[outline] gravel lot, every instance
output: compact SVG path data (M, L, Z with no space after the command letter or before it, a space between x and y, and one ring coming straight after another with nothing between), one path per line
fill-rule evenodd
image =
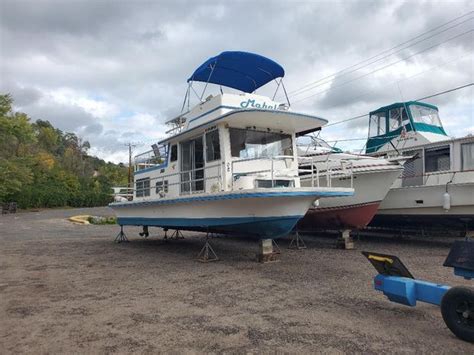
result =
M153 229L147 241L138 236L139 228L125 228L131 243L114 244L113 240L118 231L118 226L87 226L71 224L64 218L78 214L113 214L107 209L48 210L0 216L0 353L103 353L210 352L255 353L269 352L338 353L420 352L427 353L474 353L474 346L459 340L446 328L437 307L424 304L411 308L391 303L381 294L372 290L371 281L375 272L359 250L379 251L400 256L416 277L457 285L470 283L452 275L452 270L441 266L450 247L446 243L424 242L400 242L384 239L366 239L357 243L358 252L334 249L334 239L322 236L305 237L308 249L301 251L287 250L288 240L283 239L279 243L283 253L279 262L260 264L254 261L258 247L256 242L240 238L214 238L211 243L221 259L214 263L204 264L194 260L203 244L202 234L186 234L186 239L164 243L161 230Z

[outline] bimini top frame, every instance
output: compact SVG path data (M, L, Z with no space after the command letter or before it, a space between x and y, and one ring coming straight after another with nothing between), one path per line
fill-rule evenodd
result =
M289 106L290 104L285 87L282 80L285 74L283 67L269 58L253 53L238 51L225 51L218 55L210 58L200 65L188 79L188 87L183 104L182 112L187 102L189 110L189 102L191 90L195 93L199 100L202 101L206 90L209 83L220 85L222 90L222 86L228 87L248 93L253 93L259 88L265 85L271 81L275 81L277 86L273 99L281 85ZM192 86L192 82L202 82L206 83L205 87L200 95L196 92Z

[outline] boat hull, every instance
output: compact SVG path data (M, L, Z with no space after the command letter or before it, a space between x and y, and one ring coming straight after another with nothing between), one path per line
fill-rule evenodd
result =
M164 199L136 202L136 201L110 205L116 212L118 225L153 226L171 229L175 229L239 234L259 238L277 238L288 234L305 214L316 198L353 194L346 189L333 189L329 191L309 188L298 191L283 191L276 189L266 189L271 191L259 191L251 190L247 192L242 191L183 197L172 199Z
M317 228L332 229L360 229L365 227L373 218L380 204L380 200L376 202L365 203L354 205L350 205L322 208L310 208L303 219L302 218L298 224L298 228L302 230L308 230Z
M474 184L470 183L464 183L462 184L450 184L448 188L450 196L450 207L447 211L443 207L443 196L446 191L446 185L416 186L410 187L392 188L389 192L380 207L370 226L390 228L417 228L434 229L447 228L461 231L470 230L474 230Z
M387 170L355 172L353 181L354 191L354 195L321 200L320 199L319 206L310 208L304 217L298 224L298 228L303 230L324 229L360 229L366 227L376 213L381 202L400 173L400 168ZM345 187L350 187L351 182L350 179L332 179L332 186ZM308 183L302 179L302 185Z

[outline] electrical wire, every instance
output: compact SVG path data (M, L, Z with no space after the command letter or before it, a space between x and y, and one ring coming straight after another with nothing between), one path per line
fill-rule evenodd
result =
M348 72L345 72L349 69L351 69L378 57L384 54L392 51L397 48L401 47L413 41L441 28L462 18L470 15L474 13L474 11L470 11L470 12L455 18L443 24L433 28L404 42L397 45L387 50L385 50L369 58L350 66L336 72L328 76L322 78L314 82L304 85L298 89L289 92L288 94L296 96L304 92L314 88L314 84L320 83L322 81L339 76L347 75L347 74L361 69L376 62L386 58L401 51L410 47L414 45L422 42L447 31L464 23L472 19L472 17L465 20L441 31L431 36L424 39L411 44L395 52L391 53L387 56L378 59L374 62L372 62L361 67ZM328 83L328 82L317 85L319 86ZM308 89L308 87L312 87Z
M453 40L470 33L474 32L474 28L469 30L455 36L448 38L448 39L423 49L423 50L416 52L406 57L384 66L378 68L370 72L364 74L335 86L333 86L330 88L310 95L298 100L293 101L293 104L299 102L303 101L310 98L344 86L354 81L362 78L382 70L411 58L417 55L439 46Z
M438 96L442 95L469 87L474 85L474 82L466 84L447 90L440 92L424 97L416 99L410 101L419 101ZM325 129L330 126L331 126L343 123L357 119L369 116L369 113L341 120L324 126ZM360 140L358 139L353 139L356 140ZM344 140L339 140L342 141Z

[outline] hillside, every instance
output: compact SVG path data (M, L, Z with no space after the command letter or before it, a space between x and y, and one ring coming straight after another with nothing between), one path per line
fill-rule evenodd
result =
M20 208L56 207L70 206L75 207L88 207L105 205L112 200L110 186L127 185L127 168L122 164L117 165L89 155L90 144L73 133L64 132L52 126L50 122L41 120L32 122L26 114L12 111L13 100L10 95L0 95L0 202L17 202Z

